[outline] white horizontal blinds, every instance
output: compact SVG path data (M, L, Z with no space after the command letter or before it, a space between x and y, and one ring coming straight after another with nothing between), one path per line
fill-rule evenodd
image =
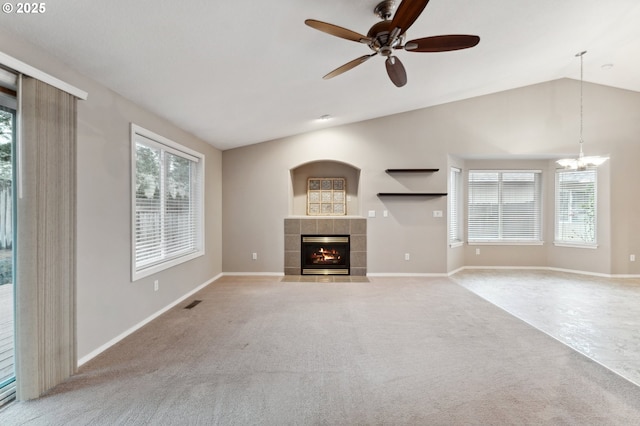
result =
M470 242L541 242L541 171L469 171L469 197L468 238Z
M461 169L451 167L450 172L449 204L449 242L453 243L461 241L460 199L461 193Z
M163 221L162 208L163 202L162 179L162 150L158 148L153 148L138 141L136 145L136 179L135 218L135 256L136 270L162 259L162 237Z
M540 180L541 172L507 172L502 174L502 231L501 238L509 240L541 241L541 189Z
M499 236L499 173L495 172L481 172L469 171L468 196L469 196L468 209L468 241L487 240L497 240Z
M196 170L193 162L185 158L165 152L165 172L164 229L164 248L166 257L173 257L191 252L196 250L196 229L197 221L195 205L192 201L197 192L192 189L195 181L192 177Z
M557 170L556 175L556 215L555 238L556 242L586 245L592 245L596 243L596 216L597 172L595 168L585 170Z
M198 179L197 158L150 140L140 135L136 135L136 161L135 234L135 267L138 271L168 260L198 251L199 214L201 202Z

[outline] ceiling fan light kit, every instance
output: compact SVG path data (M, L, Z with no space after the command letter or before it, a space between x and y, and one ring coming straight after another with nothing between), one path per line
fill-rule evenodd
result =
M374 13L382 19L370 28L366 36L342 27L313 19L306 19L305 24L315 29L337 37L360 43L366 44L374 53L359 57L337 68L324 76L323 79L329 79L339 75L365 62L372 57L379 54L386 57L385 64L389 78L398 87L404 86L407 82L406 70L398 57L394 55L394 50L403 50L411 52L443 52L464 49L476 46L481 39L475 35L445 35L428 37L411 40L405 44L406 32L420 15L430 0L402 0L394 15L395 0L384 0L374 8Z
M604 163L609 157L591 156L584 156L583 147L583 57L587 52L583 51L575 55L575 56L580 58L580 127L579 150L578 158L568 158L557 160L556 163L563 168L570 170L584 170L590 167L597 167Z

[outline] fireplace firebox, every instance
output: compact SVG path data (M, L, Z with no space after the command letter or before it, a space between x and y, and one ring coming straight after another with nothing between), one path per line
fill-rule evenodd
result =
M350 239L349 235L301 235L301 269L302 275L350 275Z

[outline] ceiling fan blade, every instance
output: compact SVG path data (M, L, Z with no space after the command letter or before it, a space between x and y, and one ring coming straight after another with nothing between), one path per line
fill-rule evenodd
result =
M404 86L407 82L407 78L406 71L400 60L394 56L390 56L386 59L385 63L388 75L392 82L398 87Z
M440 36L435 36L422 38L409 41L404 45L404 49L411 52L440 52L464 49L476 46L480 42L480 37L473 35L442 35Z
M392 21L390 28L393 29L399 28L400 30L397 35L404 34L420 15L430 0L403 0L398 7Z
M337 68L324 76L323 79L329 79L337 76L365 62L373 56L377 55L377 52L372 54L362 56L351 61Z
M345 39L349 40L363 43L367 43L372 40L366 36L342 27L324 22L311 19L305 20L305 24L313 28L331 35Z

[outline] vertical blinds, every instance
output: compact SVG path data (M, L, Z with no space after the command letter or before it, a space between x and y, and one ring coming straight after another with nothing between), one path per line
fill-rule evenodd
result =
M19 167L23 167L22 194L17 201L18 221L17 225L16 266L19 283L16 287L16 350L17 399L22 400L36 398L52 387L64 381L75 372L77 363L76 353L76 158L77 100L73 96L35 79L23 76L20 91L22 119L22 159Z
M468 242L541 242L541 170L529 170L527 171L470 171L468 187L469 196L468 217Z
M596 193L597 173L595 168L585 170L557 170L556 175L555 242L585 245L592 245L596 243Z
M135 222L134 226L135 240L135 270L139 271L170 260L199 251L199 232L201 199L197 166L198 158L151 140L140 135L135 135L135 145L136 164L135 173Z

